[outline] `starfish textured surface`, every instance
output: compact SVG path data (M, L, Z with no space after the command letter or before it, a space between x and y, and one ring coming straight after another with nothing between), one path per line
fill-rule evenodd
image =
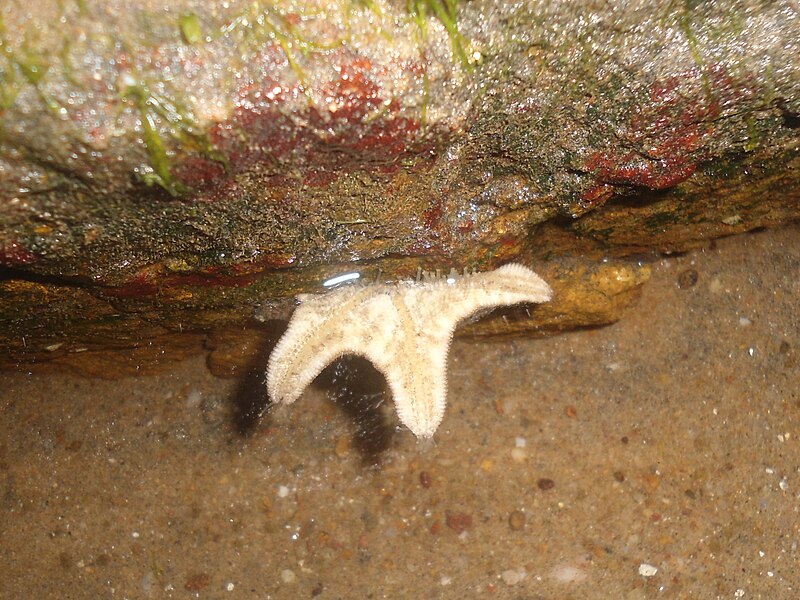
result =
M392 394L399 420L418 437L432 437L441 422L446 404L447 382L446 372L449 347L458 322L480 310L523 303L541 303L551 299L551 291L547 283L531 270L519 264L508 264L493 271L431 280L401 282L394 284L355 285L343 287L321 295L304 294L297 297L300 302L291 319L287 330L270 356L267 377L268 392L274 402L287 404L295 401L323 369L334 360L346 354L362 355L384 374Z

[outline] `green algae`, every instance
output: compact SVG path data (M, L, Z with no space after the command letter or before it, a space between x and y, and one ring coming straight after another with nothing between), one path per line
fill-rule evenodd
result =
M377 3L373 0L356 0L357 4L358 4L364 7L375 15L379 22L383 21L385 17L385 13Z
M42 55L37 52L29 50L23 54L17 54L15 61L20 71L27 81L34 86L38 86L42 81L49 69L49 65L45 60Z
M688 6L680 13L678 20L678 24L686 39L693 59L696 65L702 69L705 64L701 50L699 41L692 28L692 24Z
M473 66L465 49L465 41L458 27L457 14L457 0L416 0L408 0L407 11L412 21L417 27L418 44L422 50L428 43L428 27L429 11L442 22L450 38L453 54L468 72L472 72ZM423 73L422 90L423 97L420 122L424 133L427 127L427 115L430 96L430 81L426 69Z
M6 30L2 14L0 14L0 54L5 60L5 67L0 66L0 110L6 110L12 107L16 101L17 96L20 90L16 74L14 54L6 39Z
M173 174L170 156L161 132L161 124L165 124L167 133L180 144L182 150L198 152L205 157L221 164L228 170L227 157L214 147L206 134L202 132L196 120L189 110L177 101L154 91L146 83L140 82L128 86L123 92L122 98L134 104L139 113L143 140L145 145L152 170L140 174L142 181L149 186L155 185L164 189L172 196L182 196L189 191L186 185Z
M193 13L185 13L179 17L178 22L179 27L183 40L188 44L193 45L199 43L203 38L203 34L201 22L197 14Z
M288 20L286 15L272 7L260 7L257 3L253 3L247 10L239 14L229 23L219 29L218 34L223 36L228 35L238 30L244 34L246 40L251 37L258 47L264 46L264 42L272 42L278 45L286 58L287 62L297 78L307 92L311 89L306 74L301 66L294 49L297 48L301 54L307 55L315 51L324 51L336 46L341 45L341 41L331 46L324 44L319 44L306 39L292 23Z
M12 49L5 36L6 31L4 22L0 15L0 53L5 59L6 67L0 69L0 110L6 110L13 107L25 82L34 87L45 106L52 112L56 112L61 109L61 105L43 91L41 85L50 68L49 64L44 55L35 45L27 44L23 48L16 51Z
M428 14L434 15L442 24L447 32L451 42L453 54L466 70L471 73L473 66L465 48L466 42L459 28L457 14L458 0L408 0L407 10L411 18L421 29L423 38L427 37L426 23Z
M761 135L758 129L757 122L753 115L748 115L746 122L746 127L747 137L744 146L745 152L751 152L759 147L761 139Z

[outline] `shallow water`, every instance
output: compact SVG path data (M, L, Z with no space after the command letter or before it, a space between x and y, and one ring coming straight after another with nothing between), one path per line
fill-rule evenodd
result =
M0 393L0 598L654 598L790 598L800 596L800 226L719 241L704 251L658 261L640 302L617 325L545 339L455 342L450 361L449 407L434 443L419 444L407 430L399 430L391 405L368 368L331 370L330 377L361 394L356 402L340 386L311 388L294 406L277 408L248 429L238 417L243 388L237 382L212 378L200 357L159 376L113 381L88 380L69 376L2 373Z

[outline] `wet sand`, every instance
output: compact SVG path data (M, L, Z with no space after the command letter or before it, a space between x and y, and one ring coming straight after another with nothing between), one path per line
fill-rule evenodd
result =
M391 403L366 367L329 372L335 385L312 387L294 406L271 409L262 421L247 420L247 402L259 403L259 388L211 376L200 356L157 376L110 381L0 372L0 598L511 598L516 599L797 598L800 588L800 226L719 241L703 251L658 260L639 304L614 326L542 339L455 342L451 356L448 411L433 443L421 444L406 430L398 429Z

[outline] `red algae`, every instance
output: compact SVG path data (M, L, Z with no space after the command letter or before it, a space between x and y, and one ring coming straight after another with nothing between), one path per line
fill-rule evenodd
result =
M242 172L261 163L268 167L291 161L297 166L304 183L314 186L327 186L343 172L363 169L389 173L394 172L399 158L419 149L421 128L419 120L404 113L398 100L385 98L379 82L385 75L370 60L351 52L339 50L332 60L337 61L336 76L317 85L326 104L320 105L309 100L306 109L298 111L296 106L307 91L302 81L289 85L270 78L257 84L247 82L237 91L234 113L230 120L215 125L211 132L212 142L228 157L233 173Z
M702 69L696 68L654 83L650 86L648 103L634 107L624 135L620 137L618 147L593 152L586 162L586 169L594 174L599 183L639 186L654 189L665 189L678 185L693 175L701 163L712 155L706 145L716 138L715 119L720 117L725 108L736 105L752 96L753 90L742 82L733 79L722 66L717 65ZM697 88L693 100L686 100L687 87ZM592 188L589 199L600 191Z
M12 239L4 243L0 248L0 266L12 267L30 264L36 262L36 255L21 243Z

